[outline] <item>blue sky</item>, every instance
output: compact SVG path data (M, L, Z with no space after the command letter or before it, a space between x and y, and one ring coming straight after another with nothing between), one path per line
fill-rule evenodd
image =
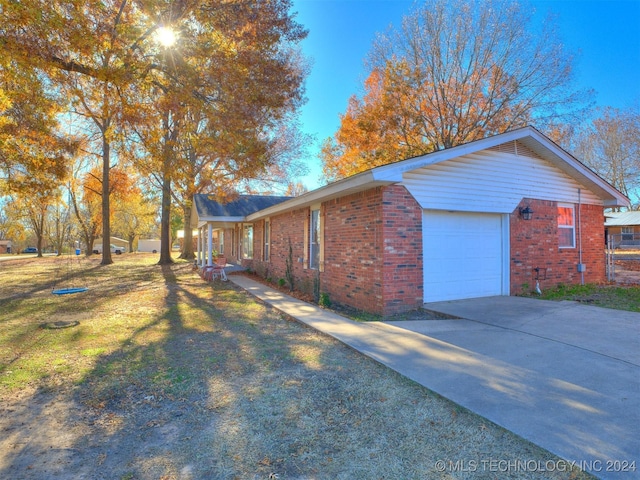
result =
M293 11L298 13L296 19L309 30L308 38L302 43L303 51L312 63L312 71L306 83L308 101L303 109L301 118L303 130L315 136L316 142L306 161L311 172L301 180L310 190L320 186L321 164L318 155L321 142L335 133L339 125L339 115L345 111L349 96L360 92L364 73L364 62L377 32L384 32L390 24L399 26L402 16L410 10L413 2L405 0L294 0ZM557 14L561 37L569 50L578 54L575 65L579 87L595 89L597 105L623 108L640 101L640 0L537 0L530 2L540 15L546 15L550 10Z

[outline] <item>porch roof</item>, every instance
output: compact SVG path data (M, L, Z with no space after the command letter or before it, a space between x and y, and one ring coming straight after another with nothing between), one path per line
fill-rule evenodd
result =
M254 213L268 208L283 202L293 197L281 196L255 195L240 195L235 199L227 203L218 202L214 196L203 194L196 194L194 198L191 223L193 227L200 227L208 223L212 223L216 226L222 226L239 222L245 221L246 217Z

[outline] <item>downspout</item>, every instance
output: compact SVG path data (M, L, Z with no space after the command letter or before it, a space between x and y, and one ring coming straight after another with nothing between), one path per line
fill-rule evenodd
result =
M579 265L578 267L581 274L581 285L585 285L584 271L585 269L583 264L582 251L582 234L581 211L581 190L582 189L578 188L578 229L579 251Z

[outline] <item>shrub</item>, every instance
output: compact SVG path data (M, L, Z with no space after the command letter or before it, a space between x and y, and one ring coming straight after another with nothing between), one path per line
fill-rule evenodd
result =
M319 306L329 308L331 305L331 301L329 295L326 293L321 293L318 302Z

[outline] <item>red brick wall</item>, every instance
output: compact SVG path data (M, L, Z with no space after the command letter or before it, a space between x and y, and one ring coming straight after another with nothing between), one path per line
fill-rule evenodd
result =
M331 301L367 311L382 312L382 288L380 282L382 264L379 256L382 248L380 211L382 198L380 188L324 202L319 210L324 222L324 268L322 272L305 268L304 255L305 225L308 225L310 211L308 207L271 217L271 253L269 262L262 261L262 255L255 255L253 266L258 273L276 282L281 278L286 278L286 262L289 255L289 244L292 248L293 269L296 289L312 294L315 279L319 272L320 292L328 294ZM261 236L255 235L254 249L262 248Z
M321 278L321 290L328 293L332 301L366 311L380 313L384 311L384 301L382 280L383 262L383 221L381 213L383 197L381 187L369 190L329 201L324 204L325 210L325 270Z
M604 223L603 206L581 204L580 211L581 226L579 220L578 204L574 205L576 229L576 248L559 248L557 220L557 202L531 199L523 199L519 205L510 216L510 247L511 259L510 266L511 294L528 293L534 289L536 284L536 268L540 269L539 281L541 290L561 284L577 284L581 282L581 274L578 270L580 237L580 231L582 236L582 262L586 267L584 274L584 283L601 283L605 281L604 233ZM528 206L534 211L533 218L528 221L522 219L518 208Z
M404 186L395 185L383 188L383 214L384 264L383 277L384 293L383 298L384 308L383 313L396 313L420 307L424 303L423 288L423 256L422 233L422 209Z
M375 188L322 203L321 214L324 220L324 271L320 273L320 292L328 294L331 301L374 313L392 314L422 306L423 295L422 209L404 187L395 185ZM581 282L581 275L577 268L579 261L579 233L582 233L582 263L586 265L585 283L602 283L605 279L603 207L591 205L580 205L581 226L576 204L576 248L558 248L557 203L553 201L524 199L510 216L510 271L511 295L535 288L535 268L540 268L540 287L545 289L560 283L571 284ZM253 269L276 282L285 276L286 262L291 244L296 289L312 294L317 271L304 268L304 230L309 218L309 207L271 217L271 256L269 262L263 262L263 221L254 223L254 252ZM529 205L534 212L533 219L525 222L519 215L519 208ZM231 234L227 232L224 239L230 242Z
M289 253L289 244L292 249L291 257L296 289L311 293L311 287L309 283L313 278L315 271L310 271L303 268L304 264L298 260L304 258L304 225L309 216L309 208L303 208L275 216L270 218L271 235L270 240L270 258L268 262L263 261L264 246L263 241L263 235L264 221L254 223L254 253L253 268L265 278L270 278L275 282L282 278L286 280L286 264Z
M391 186L376 188L324 202L320 213L324 220L324 271L320 273L320 292L329 294L330 301L370 312L389 314L416 308L422 304L422 210L403 186ZM270 218L271 224L271 257L269 262L262 262L262 252L254 255L253 267L258 273L275 281L285 277L286 265L290 239L293 252L293 263L296 289L312 294L317 271L303 268L304 264L298 261L304 257L304 227L309 217L309 208L304 208ZM255 252L262 251L262 228L257 221L254 227Z

